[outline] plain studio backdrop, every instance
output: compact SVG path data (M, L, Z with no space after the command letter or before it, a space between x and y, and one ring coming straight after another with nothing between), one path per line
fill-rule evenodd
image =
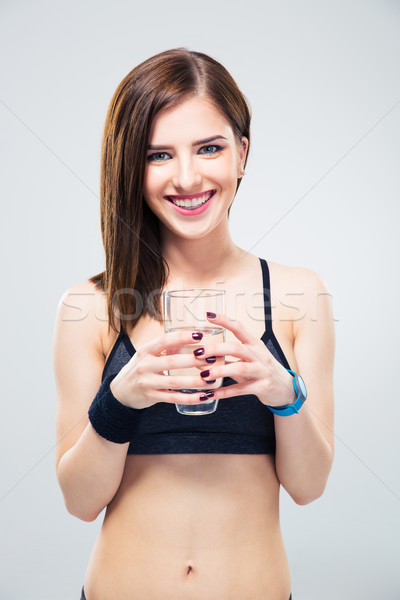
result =
M182 46L212 55L229 69L252 107L252 144L246 174L232 208L230 220L232 237L238 245L267 260L314 269L325 279L333 298L337 345L335 366L336 450L334 465L324 496L308 506L297 506L285 492L281 493L281 522L291 568L294 600L400 600L398 539L400 534L399 395L399 244L400 4L394 0L284 1L133 2L22 0L2 0L0 7L1 73L0 81L2 233L2 352L0 521L0 600L77 600L90 554L104 514L91 524L68 515L55 476L55 422L56 392L53 372L52 349L56 307L64 291L105 268L99 221L99 165L101 136L108 105L118 83L135 65L162 50Z

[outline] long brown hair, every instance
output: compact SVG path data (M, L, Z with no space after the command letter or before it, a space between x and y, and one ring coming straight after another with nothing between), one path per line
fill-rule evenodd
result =
M251 111L246 99L225 67L208 55L183 48L176 48L159 53L138 65L124 78L115 91L106 116L102 146L100 187L101 230L106 262L106 270L92 277L90 281L107 294L108 328L118 332L114 321L116 307L121 320L121 328L125 332L129 323L132 329L141 316L147 314L162 322L161 294L169 273L168 265L161 254L159 221L143 199L143 187L150 130L156 114L165 108L176 106L190 96L206 97L226 116L240 145L242 136L248 138L250 148L250 131ZM240 177L237 182L237 191L241 181Z

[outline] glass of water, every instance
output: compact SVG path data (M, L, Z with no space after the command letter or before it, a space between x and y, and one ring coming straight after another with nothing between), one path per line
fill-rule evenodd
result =
M211 344L225 341L225 328L213 324L207 319L206 312L225 313L225 290L197 288L183 290L174 290L163 293L164 327L166 332L184 331L199 332L203 333L203 337L197 344L193 343L181 347L177 353L192 353L197 348ZM223 378L219 378L213 383L202 382L200 373L206 366L176 369L168 371L168 375L175 376L198 376L199 380L198 387L187 389L170 390L180 392L184 394L191 394L199 392L205 392L216 389L222 386ZM218 400L211 398L197 404L176 404L177 411L182 414L189 415L202 415L214 412L217 408ZM225 357L217 357L216 362L211 366L218 366L225 363Z

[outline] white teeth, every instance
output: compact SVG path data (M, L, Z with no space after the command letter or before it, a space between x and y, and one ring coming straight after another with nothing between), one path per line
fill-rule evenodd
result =
M211 192L194 199L190 199L182 200L170 198L173 203L180 207L189 208L196 208L200 206L210 199L213 194L213 192Z

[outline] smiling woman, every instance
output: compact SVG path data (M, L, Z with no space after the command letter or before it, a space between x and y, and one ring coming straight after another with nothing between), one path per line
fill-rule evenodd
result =
M179 48L163 52L148 59L133 69L119 84L110 103L104 129L101 165L101 229L106 258L106 270L90 279L97 287L108 292L107 309L109 327L116 332L119 324L115 317L115 307L123 316L122 327L134 327L143 312L158 320L162 318L160 308L161 292L169 272L169 266L160 248L160 220L144 200L144 178L149 176L149 168L165 170L164 162L173 161L175 140L183 151L180 140L171 135L171 119L163 119L164 114L191 99L203 100L202 113L215 122L211 131L191 125L192 136L186 135L184 140L202 160L219 161L200 147L221 139L216 155L226 154L225 145L232 147L232 137L240 148L243 136L247 141L242 166L244 170L249 153L251 112L247 100L228 71L217 61L208 55ZM174 133L181 133L190 123L190 107L184 113L180 111L179 116L185 116L184 124L174 117ZM234 182L231 203L240 185L243 173L242 169ZM187 168L187 154L179 159L181 169ZM180 172L180 177L193 176L193 171ZM184 186L191 186L190 181L183 181ZM182 195L193 189L185 187ZM171 194L181 190L170 189Z
M227 220L229 209L237 188L237 183L242 176L243 166L248 146L248 140L243 135L238 142L227 118L207 97L195 96L183 101L176 107L165 109L155 117L150 132L149 150L160 149L157 154L152 153L147 156L144 187L144 197L147 204L160 221L163 239L166 233L164 227L190 237L197 230L201 229L203 235L212 230L223 219ZM214 131L222 133L206 136L204 140L197 141L199 135ZM174 140L174 146L161 144L160 140ZM221 141L221 145L203 145L216 140ZM201 214L202 220L187 219ZM177 215L184 215L186 219L177 219ZM192 190L191 194L177 193ZM156 157L162 157L159 161Z
M158 54L133 69L118 86L110 105L105 125L101 169L101 227L106 259L105 271L67 290L59 304L54 343L54 360L58 399L57 426L57 474L68 511L80 519L91 522L106 508L105 518L86 573L82 598L88 600L245 600L288 600L291 595L291 579L279 521L279 492L281 484L298 504L310 503L323 493L333 459L333 368L334 338L332 308L323 278L308 269L288 267L255 256L235 245L229 231L229 212L243 176L250 145L250 111L246 99L223 65L205 54L180 48ZM226 314L206 313L210 328L225 328L225 341L204 344L202 332L165 331L160 299L163 291L206 287L216 289L222 282L227 300ZM188 415L177 412L175 404L199 404L205 399L200 393L186 394L171 390L196 389L220 378L224 385L208 393L219 401L215 413ZM261 293L264 301L259 318L254 318L253 298ZM295 307L278 301L289 292L299 298ZM75 320L76 297L86 319ZM170 369L188 369L189 375L169 376ZM316 298L320 298L318 319L312 319ZM180 352L192 343L194 352Z

